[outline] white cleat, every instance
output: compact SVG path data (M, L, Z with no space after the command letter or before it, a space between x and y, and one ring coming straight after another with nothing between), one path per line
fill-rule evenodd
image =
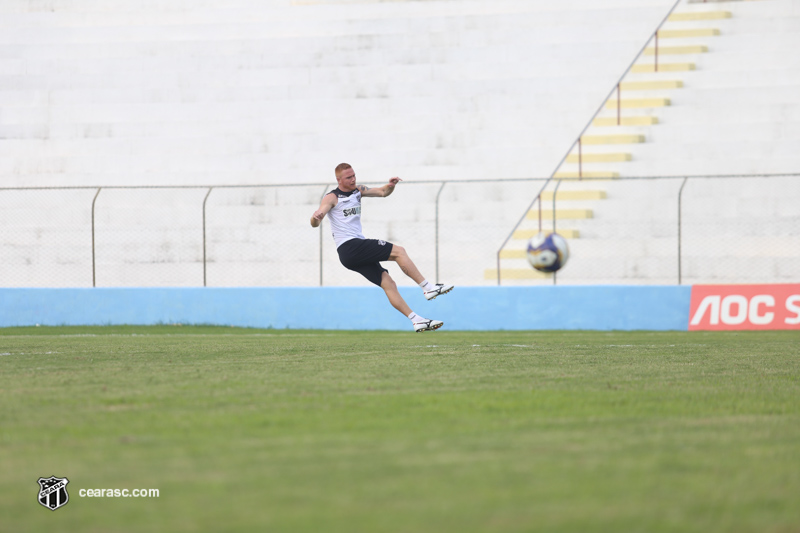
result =
M432 331L438 329L443 326L443 322L436 320L425 320L421 322L417 322L413 324L415 332Z
M424 291L424 295L427 300L431 300L436 298L438 296L450 292L455 286L451 284L442 284L440 283L435 285L435 289L428 291Z

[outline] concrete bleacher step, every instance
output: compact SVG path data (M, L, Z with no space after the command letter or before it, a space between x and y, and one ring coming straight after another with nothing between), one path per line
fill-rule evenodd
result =
M623 91L641 91L650 90L673 89L683 87L683 80L649 80L647 81L624 81L620 83L620 89Z
M705 53L709 51L708 46L702 45L687 45L685 46L660 46L656 49L655 47L649 47L644 50L643 54L644 56L681 55Z
M66 210L63 204L50 206L33 203L0 209L0 227L14 229L4 236L4 242L13 237L15 232L25 229L48 231L53 229L72 228L81 228L91 224L90 199L85 206L69 206Z
M680 143L699 142L713 142L716 129L719 128L719 124L704 123L701 119L690 116L683 116L680 123L676 121L653 133L653 138L660 142ZM755 143L769 135L774 129L774 125L767 121L753 122L746 125L736 124L731 124L725 142L729 143L746 141L751 140ZM800 121L788 121L781 126L782 141L800 140ZM683 127L677 127L678 123L682 126L687 125L693 126L691 133L683 132ZM638 146L631 149L643 148Z
M644 135L632 134L610 134L606 135L585 135L581 137L581 142L585 145L607 145L644 143L645 139Z
M721 34L720 30L716 28L690 28L688 29L677 29L659 30L657 33L659 38L689 38L702 37L717 36Z
M597 275L619 276L621 278L635 278L651 276L657 277L664 273L677 273L677 256L675 252L675 241L670 242L664 239L658 239L657 246L642 246L629 250L617 248L609 248L607 254L586 255L576 241L570 243L570 257L565 268L558 273L563 280L586 278L590 279ZM519 257L507 259L501 259L501 270L534 270L530 266L525 255Z
M588 189L586 190L560 190L555 193L552 191L548 190L541 193L540 197L542 201L551 201L555 198L556 201L587 200L597 200L607 198L606 190Z
M658 65L651 63L638 63L632 66L631 72L636 73L675 72L692 71L696 69L695 63L665 63L659 62Z
M574 180L607 180L614 179L619 177L619 173L611 171L585 171L581 172L577 171L557 171L553 177L557 179Z
M692 12L680 12L671 14L668 18L669 23L670 22L701 21L716 20L731 18L733 14L729 11L696 11Z
M576 152L572 154L569 154L566 160L567 163L577 163L581 162L585 163L602 162L618 162L629 161L633 158L630 153L583 153L579 156Z
M590 209L566 208L557 208L555 211L555 220L565 220L586 219L593 218L593 211ZM554 212L550 209L542 209L541 216L543 220L553 220L554 216ZM539 216L539 210L537 208L531 210L526 214L526 218L530 220L538 220Z
M616 109L619 107L623 109L630 109L634 108L638 109L647 108L657 108L671 105L671 100L668 98L623 98L618 102L616 98L612 98L606 102L605 107L607 109Z
M616 117L599 117L594 119L592 123L593 126L605 127L610 126L646 126L656 124L658 123L658 117L650 116L622 116L618 118Z
M504 18L503 30L519 27L521 18L535 15L543 28L558 20L559 8L570 11L571 18L582 24L596 20L598 12L609 11L618 17L609 17L612 24L632 8L656 5L663 10L663 2L618 2L613 6L599 6L594 9L586 9L586 3L562 0L560 5L526 1L463 2L459 5L451 2L427 2L423 4L416 2L393 2L340 2L333 8L298 8L289 5L290 1L276 2L253 2L237 5L231 2L203 3L172 2L163 6L157 4L142 10L141 4L123 11L119 7L119 0L114 0L87 9L86 3L73 6L61 1L58 10L46 13L49 17L38 17L8 14L9 22L26 22L28 26L126 26L144 26L160 24L167 26L196 26L215 25L226 26L249 23L257 26L271 23L276 29L283 28L286 33L302 30L309 36L332 34L345 35L355 29L368 29L383 20L383 30L399 33L405 29L405 19L432 19L431 24L442 30L447 30L452 16ZM4 5L14 0L5 0Z
M538 229L520 229L513 232L512 239L516 241L523 240L528 241L540 232ZM557 233L567 239L576 239L580 237L580 231L575 229L561 228L557 228ZM544 228L543 231L548 232L553 228L548 229Z
M518 249L505 249L501 250L499 255L500 259L524 259L527 257L526 250L527 249L522 248Z

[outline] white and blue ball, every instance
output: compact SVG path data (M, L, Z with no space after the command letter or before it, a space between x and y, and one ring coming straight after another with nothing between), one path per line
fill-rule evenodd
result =
M566 263L569 257L569 250L566 240L561 236L556 233L540 233L529 240L527 248L527 258L533 268L542 272L555 272L562 268Z

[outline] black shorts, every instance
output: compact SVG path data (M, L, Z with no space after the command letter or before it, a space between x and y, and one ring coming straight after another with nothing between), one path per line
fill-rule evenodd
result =
M379 264L379 262L388 260L394 245L386 241L371 239L351 239L339 246L337 250L342 265L351 270L360 273L371 282L379 286L381 285L382 273L388 271Z

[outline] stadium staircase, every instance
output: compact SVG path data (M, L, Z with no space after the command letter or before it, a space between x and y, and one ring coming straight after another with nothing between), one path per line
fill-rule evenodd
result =
M659 123L658 110L671 104L668 92L684 87L684 81L676 74L696 69L696 63L690 60L676 62L674 58L691 58L695 55L710 51L707 45L696 40L717 36L721 31L715 27L685 27L686 23L704 22L730 18L731 11L715 11L672 12L661 29L656 31L650 45L644 49L638 60L617 86L615 98L609 99L558 170L552 176L559 180L592 180L590 184L559 185L560 191L546 190L541 197L541 202L562 206L543 208L537 203L534 209L528 212L519 228L515 229L510 242L499 254L500 261L521 265L502 268L501 277L506 280L549 279L555 276L531 269L526 263L525 248L529 239L541 231L556 231L569 240L580 238L580 231L568 225L576 220L593 218L593 203L586 201L606 199L608 193L596 180L614 179L620 177L619 164L632 161L632 153L625 147L646 142L648 130ZM486 279L498 279L497 268L485 270ZM676 45L663 45L665 39L678 41Z
M791 165L768 163L737 166L720 160L719 153L734 154L734 150L723 149L731 141L716 121L726 122L722 108L708 110L708 98L717 98L735 109L731 113L742 113L754 99L750 91L753 78L738 72L732 56L748 47L748 42L763 32L778 13L793 9L786 1L770 6L767 0L738 10L744 19L736 21L730 7L734 0L712 2L686 2L673 12L620 83L553 176L554 180L515 229L506 246L499 253L502 280L519 283L526 280L551 283L555 275L569 283L624 279L628 282L675 283L675 274L660 272L642 256L664 256L645 242L652 238L631 236L630 251L608 245L609 234L621 239L619 205L602 207L608 197L631 195L612 182L621 176L696 175L730 173L735 174L767 172L797 168L798 159ZM545 274L531 269L526 260L525 245L540 229L546 232L554 229L569 241L571 249L580 251L581 258L560 274ZM782 106L796 112L799 99L789 93L800 88L800 80L796 68L776 75L769 64L760 72L752 54L740 69L745 72L749 68L777 93L772 117ZM704 155L695 149L682 165L674 161L686 139L699 139L698 130L709 133L701 142L709 147ZM745 114L743 121L732 129L756 131L756 138L766 127L764 119ZM798 17L777 24L789 36L796 36ZM769 201L750 188L742 187L742 195L755 203ZM796 114L792 113L787 130L791 138L800 138ZM658 213L664 210L653 201L634 196L633 200ZM789 39L775 39L770 45L778 54ZM498 280L497 267L485 269L485 280ZM716 39L733 32L725 46L715 46ZM638 268L630 268L630 256L640 255ZM783 135L776 135L770 143L781 145ZM724 235L733 249L736 235ZM733 103L736 94L744 95L743 102ZM598 280L597 271L605 271L606 280ZM689 97L675 98L675 94L687 92ZM652 234L664 233L664 228L650 230ZM579 242L586 235L596 242ZM794 186L786 193L797 196ZM551 203L557 186L556 204ZM599 211L601 221L592 221ZM717 51L721 58L708 57ZM770 265L772 271L786 270ZM672 188L665 194L675 197ZM710 253L726 254L725 249ZM710 161L697 161L706 155ZM668 126L661 124L664 115ZM763 151L773 152L774 146Z

